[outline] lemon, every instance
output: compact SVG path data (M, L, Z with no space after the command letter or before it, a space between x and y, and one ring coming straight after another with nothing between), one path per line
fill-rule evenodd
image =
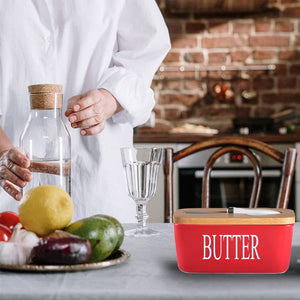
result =
M25 194L19 207L19 217L21 222L25 229L36 233L37 235L42 236L46 235L52 232L63 228L69 225L72 219L74 208L70 195L62 189L56 186L48 185L43 185L31 189Z

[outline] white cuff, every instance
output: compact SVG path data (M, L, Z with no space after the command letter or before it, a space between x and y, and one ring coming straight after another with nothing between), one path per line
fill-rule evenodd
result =
M107 90L115 97L122 107L124 109L112 117L114 122L123 123L130 123L134 127L145 123L149 118L152 110L155 104L154 94L151 88L145 86L145 84L133 73L121 67L114 67L107 70L96 88L102 88Z

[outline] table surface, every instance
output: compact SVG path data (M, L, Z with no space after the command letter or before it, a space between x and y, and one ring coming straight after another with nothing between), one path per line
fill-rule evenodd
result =
M157 299L241 299L245 300L250 299L300 299L300 264L296 262L300 257L300 223L296 223L294 233L290 267L286 273L282 274L189 274L181 272L177 266L175 244L172 224L150 224L152 228L160 231L161 235L143 238L126 237L121 248L130 252L131 256L127 262L107 268L87 271L55 273L23 273L7 271L0 271L0 300L15 299L44 299ZM134 224L127 224L124 229L133 228Z

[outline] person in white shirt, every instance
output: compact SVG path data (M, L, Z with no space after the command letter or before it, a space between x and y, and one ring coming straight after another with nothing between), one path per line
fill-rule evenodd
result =
M0 0L0 166L0 211L8 210L17 211L18 201L22 198L19 189L32 179L32 174L29 170L30 162L22 149L18 148L19 138L24 127L29 113L28 85L49 83L62 84L64 89L64 98L63 109L65 120L72 138L72 195L75 211L73 220L99 213L105 213L117 218L122 222L135 221L135 205L133 200L129 198L119 148L133 144L133 128L147 121L155 103L153 91L150 87L154 74L170 48L170 42L167 28L155 0L74 0L70 1L52 0L38 0L10 1Z

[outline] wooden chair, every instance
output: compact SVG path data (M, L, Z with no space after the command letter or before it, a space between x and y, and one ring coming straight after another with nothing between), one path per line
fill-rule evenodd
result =
M296 164L297 152L296 148L287 148L284 154L270 145L255 139L244 137L220 137L208 139L191 145L179 151L174 153L172 148L165 148L164 159L165 189L165 222L172 222L173 214L173 165L178 161L194 153L211 148L218 148L210 157L207 162L204 172L202 184L202 207L207 208L210 204L210 174L215 162L219 157L228 152L237 151L247 156L252 164L254 171L254 175L253 186L249 204L249 207L257 207L258 205L262 181L262 169L259 161L253 151L256 150L265 154L282 164L282 172L281 181L276 208L287 208Z

